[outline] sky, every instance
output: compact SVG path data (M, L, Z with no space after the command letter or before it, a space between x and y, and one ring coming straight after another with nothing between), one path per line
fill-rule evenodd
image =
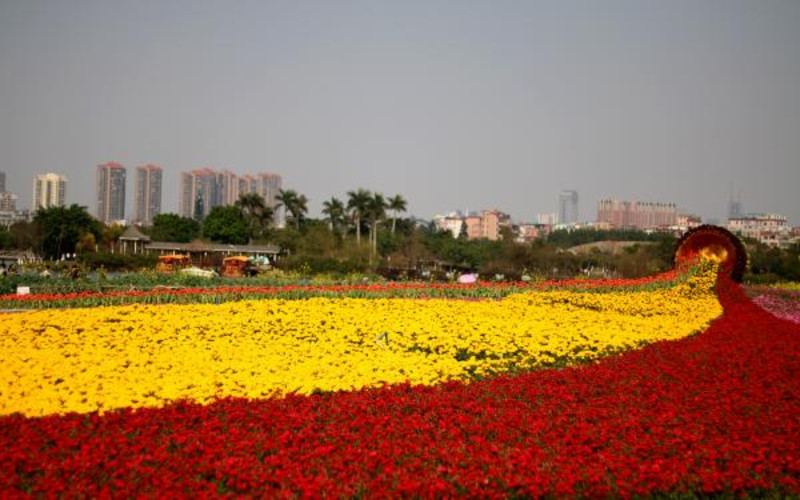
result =
M130 214L135 166L154 162L164 168L163 212L177 211L179 172L207 167L244 173L271 172L280 174L286 187L309 197L309 216L318 217L322 202L360 187L408 199L408 214L427 219L454 210L500 208L518 222L533 221L537 213L555 213L560 190L578 190L580 219L594 220L598 198L675 202L681 211L724 222L731 193L740 194L745 211L781 213L800 226L800 4L795 0L552 0L254 1L152 0L0 0L0 170L7 173L7 189L20 194L19 207L30 207L33 174L53 171L67 176L67 202L95 208L95 166L113 160L128 167L128 214Z

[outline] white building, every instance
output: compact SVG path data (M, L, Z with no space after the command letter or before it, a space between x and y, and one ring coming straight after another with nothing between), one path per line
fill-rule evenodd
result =
M0 212L16 212L16 202L18 198L16 194L8 192L4 192L0 191Z
M67 179L61 175L53 173L46 173L48 174L35 175L33 181L33 198L32 211L36 211L40 208L49 208L55 206L65 206L65 195Z
M788 217L777 214L751 214L746 216L729 219L727 228L732 232L743 236L756 239L763 243L773 246L786 246L791 243L792 235L792 230L788 223Z
M457 211L456 212L452 212L445 215L438 215L434 216L433 221L437 228L451 232L454 238L458 237L461 231L463 223L465 224L463 215Z

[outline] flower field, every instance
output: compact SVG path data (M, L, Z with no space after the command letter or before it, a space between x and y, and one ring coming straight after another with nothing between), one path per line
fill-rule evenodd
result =
M11 313L0 316L0 385L0 490L8 495L85 496L306 496L637 497L655 495L722 495L779 496L800 494L800 325L780 319L751 301L737 284L708 270L679 278L672 276L650 283L507 289L501 294L438 296L423 289L418 296L380 293L361 298L332 290L292 299L279 297L206 303L140 304Z
M392 282L368 284L323 285L226 286L204 287L160 287L143 290L119 290L102 292L89 290L51 294L47 293L37 293L25 295L9 294L0 296L0 310L88 307L133 304L174 304L217 303L240 300L271 298L298 299L314 297L348 298L501 298L511 294L534 290L565 289L613 291L623 289L645 289L662 288L691 277L691 273L679 274L673 270L658 275L634 280L577 280L545 281L532 284L500 282L482 282L473 284L405 282Z

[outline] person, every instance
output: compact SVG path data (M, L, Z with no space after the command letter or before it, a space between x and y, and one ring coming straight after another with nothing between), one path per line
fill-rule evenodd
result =
M41 276L47 278L51 277L52 274L50 270L50 266L48 263L45 267L45 269L41 272Z
M8 271L6 267L5 263L0 263L0 276L4 277L8 276Z

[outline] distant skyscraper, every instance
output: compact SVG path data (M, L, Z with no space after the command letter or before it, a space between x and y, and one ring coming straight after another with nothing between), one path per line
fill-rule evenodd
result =
M728 219L736 219L741 218L745 216L743 205L741 199L741 192L735 199L732 193L728 205Z
M220 204L217 176L217 172L209 168L181 173L181 191L179 208L179 212L181 216L192 218L201 219L208 215L214 207Z
M239 179L236 174L228 170L224 170L224 171L216 173L217 195L216 205L233 205L239 199L240 189L240 184Z
M283 226L284 220L284 212L283 207L276 208L278 203L276 198L282 187L282 179L280 175L269 173L261 173L256 176L257 182L257 191L264 199L266 205L274 210L274 224L279 227Z
M0 171L0 192L5 192L6 190L6 177L5 172Z
M278 174L264 173L240 176L227 170L219 171L208 168L181 173L179 214L185 217L198 218L206 217L215 206L234 205L242 194L251 193L257 193L263 197L266 205L274 209L277 204L276 198L282 184L281 178ZM280 225L283 220L282 211L275 209L275 224Z
M0 191L0 212L16 212L16 207L17 195L13 193L8 192Z
M134 192L134 208L135 210L133 222L142 225L151 225L154 217L161 213L162 187L162 168L155 165L144 165L136 168L136 188Z
M549 213L545 214L536 214L536 224L554 225L558 223L558 214L554 213Z
M563 190L559 196L559 203L558 222L561 224L572 224L577 223L579 219L578 212L578 195L577 191L571 190Z
M46 173L48 174L35 175L33 181L33 197L32 212L40 208L49 208L55 206L64 206L65 200L66 183L67 179L63 176L53 173Z
M97 166L96 186L97 196L97 210L96 215L99 220L107 224L125 220L125 201L126 173L125 167L118 163L111 162Z

